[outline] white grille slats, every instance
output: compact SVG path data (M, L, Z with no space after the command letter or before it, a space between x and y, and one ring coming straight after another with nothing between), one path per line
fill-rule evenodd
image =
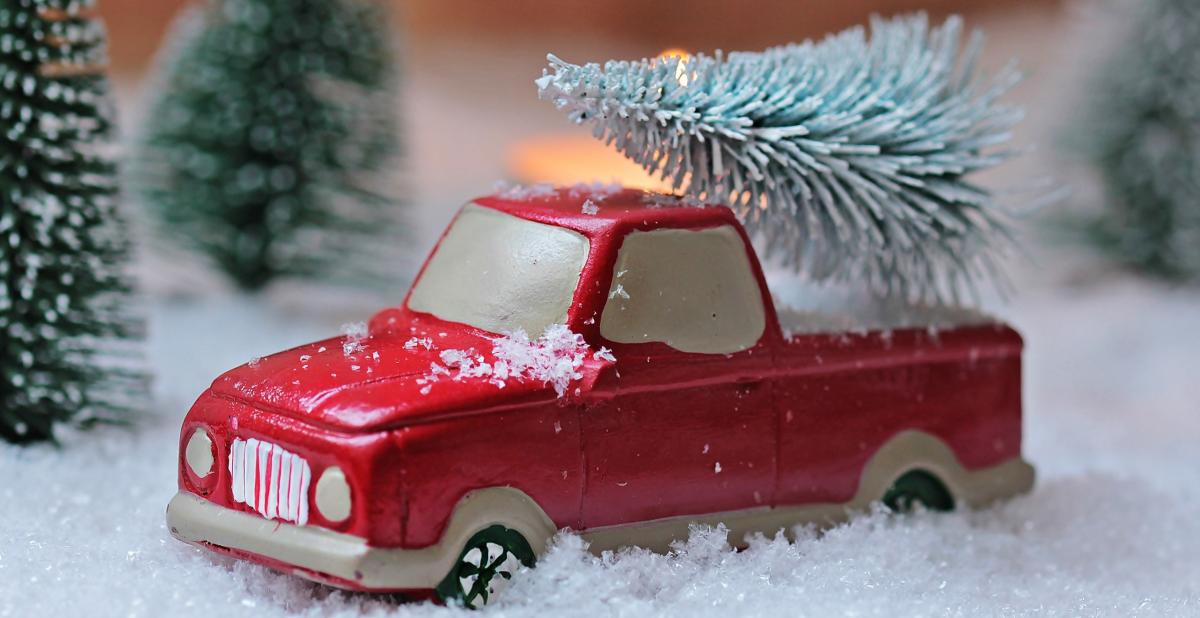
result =
M228 464L231 481L231 493L235 502L246 504L268 519L280 519L305 525L308 517L308 488L311 478L310 466L303 458L274 444L254 438L246 440L235 438L230 448Z

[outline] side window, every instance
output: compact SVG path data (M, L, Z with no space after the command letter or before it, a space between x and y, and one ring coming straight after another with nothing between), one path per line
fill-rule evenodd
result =
M608 299L601 317L601 335L610 341L624 343L662 342L677 350L696 353L733 353L752 347L761 337L765 322L761 293L753 273L743 239L731 225L699 230L671 229L628 233L619 251Z

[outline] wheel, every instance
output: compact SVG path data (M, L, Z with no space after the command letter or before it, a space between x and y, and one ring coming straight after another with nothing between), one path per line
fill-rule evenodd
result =
M928 510L941 511L952 511L955 505L954 498L944 484L934 475L923 470L912 470L900 476L883 496L882 501L891 511L903 513L911 512L918 503Z
M474 609L487 605L510 581L514 574L522 565L532 567L537 559L528 542L520 533L500 525L493 525L473 535L466 544L455 565L436 588L437 595L444 602L460 602L463 606Z

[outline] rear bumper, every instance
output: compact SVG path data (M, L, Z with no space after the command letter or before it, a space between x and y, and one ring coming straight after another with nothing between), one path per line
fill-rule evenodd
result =
M167 506L166 520L172 535L182 541L227 553L272 567L343 588L366 591L407 591L433 589L446 574L457 557L456 550L443 549L441 544L419 549L381 548L369 546L364 538L312 526L301 526L262 518L257 515L226 508L181 490Z

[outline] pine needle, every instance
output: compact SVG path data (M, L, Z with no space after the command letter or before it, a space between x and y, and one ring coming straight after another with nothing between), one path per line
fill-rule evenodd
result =
M1015 153L1004 148L1021 113L998 101L1020 78L1013 66L986 80L976 69L983 38L977 33L963 46L962 21L955 16L932 30L924 14L893 19L873 18L870 29L852 28L818 42L808 41L760 51L574 65L549 54L549 67L536 82L541 97L550 100L575 123L592 123L594 135L693 199L727 204L736 209L752 234L764 241L768 252L814 280L856 280L882 296L902 296L915 301L945 301L976 292L981 281L1003 287L998 260L1009 239L1006 221L989 192L967 180L973 173L996 166Z

